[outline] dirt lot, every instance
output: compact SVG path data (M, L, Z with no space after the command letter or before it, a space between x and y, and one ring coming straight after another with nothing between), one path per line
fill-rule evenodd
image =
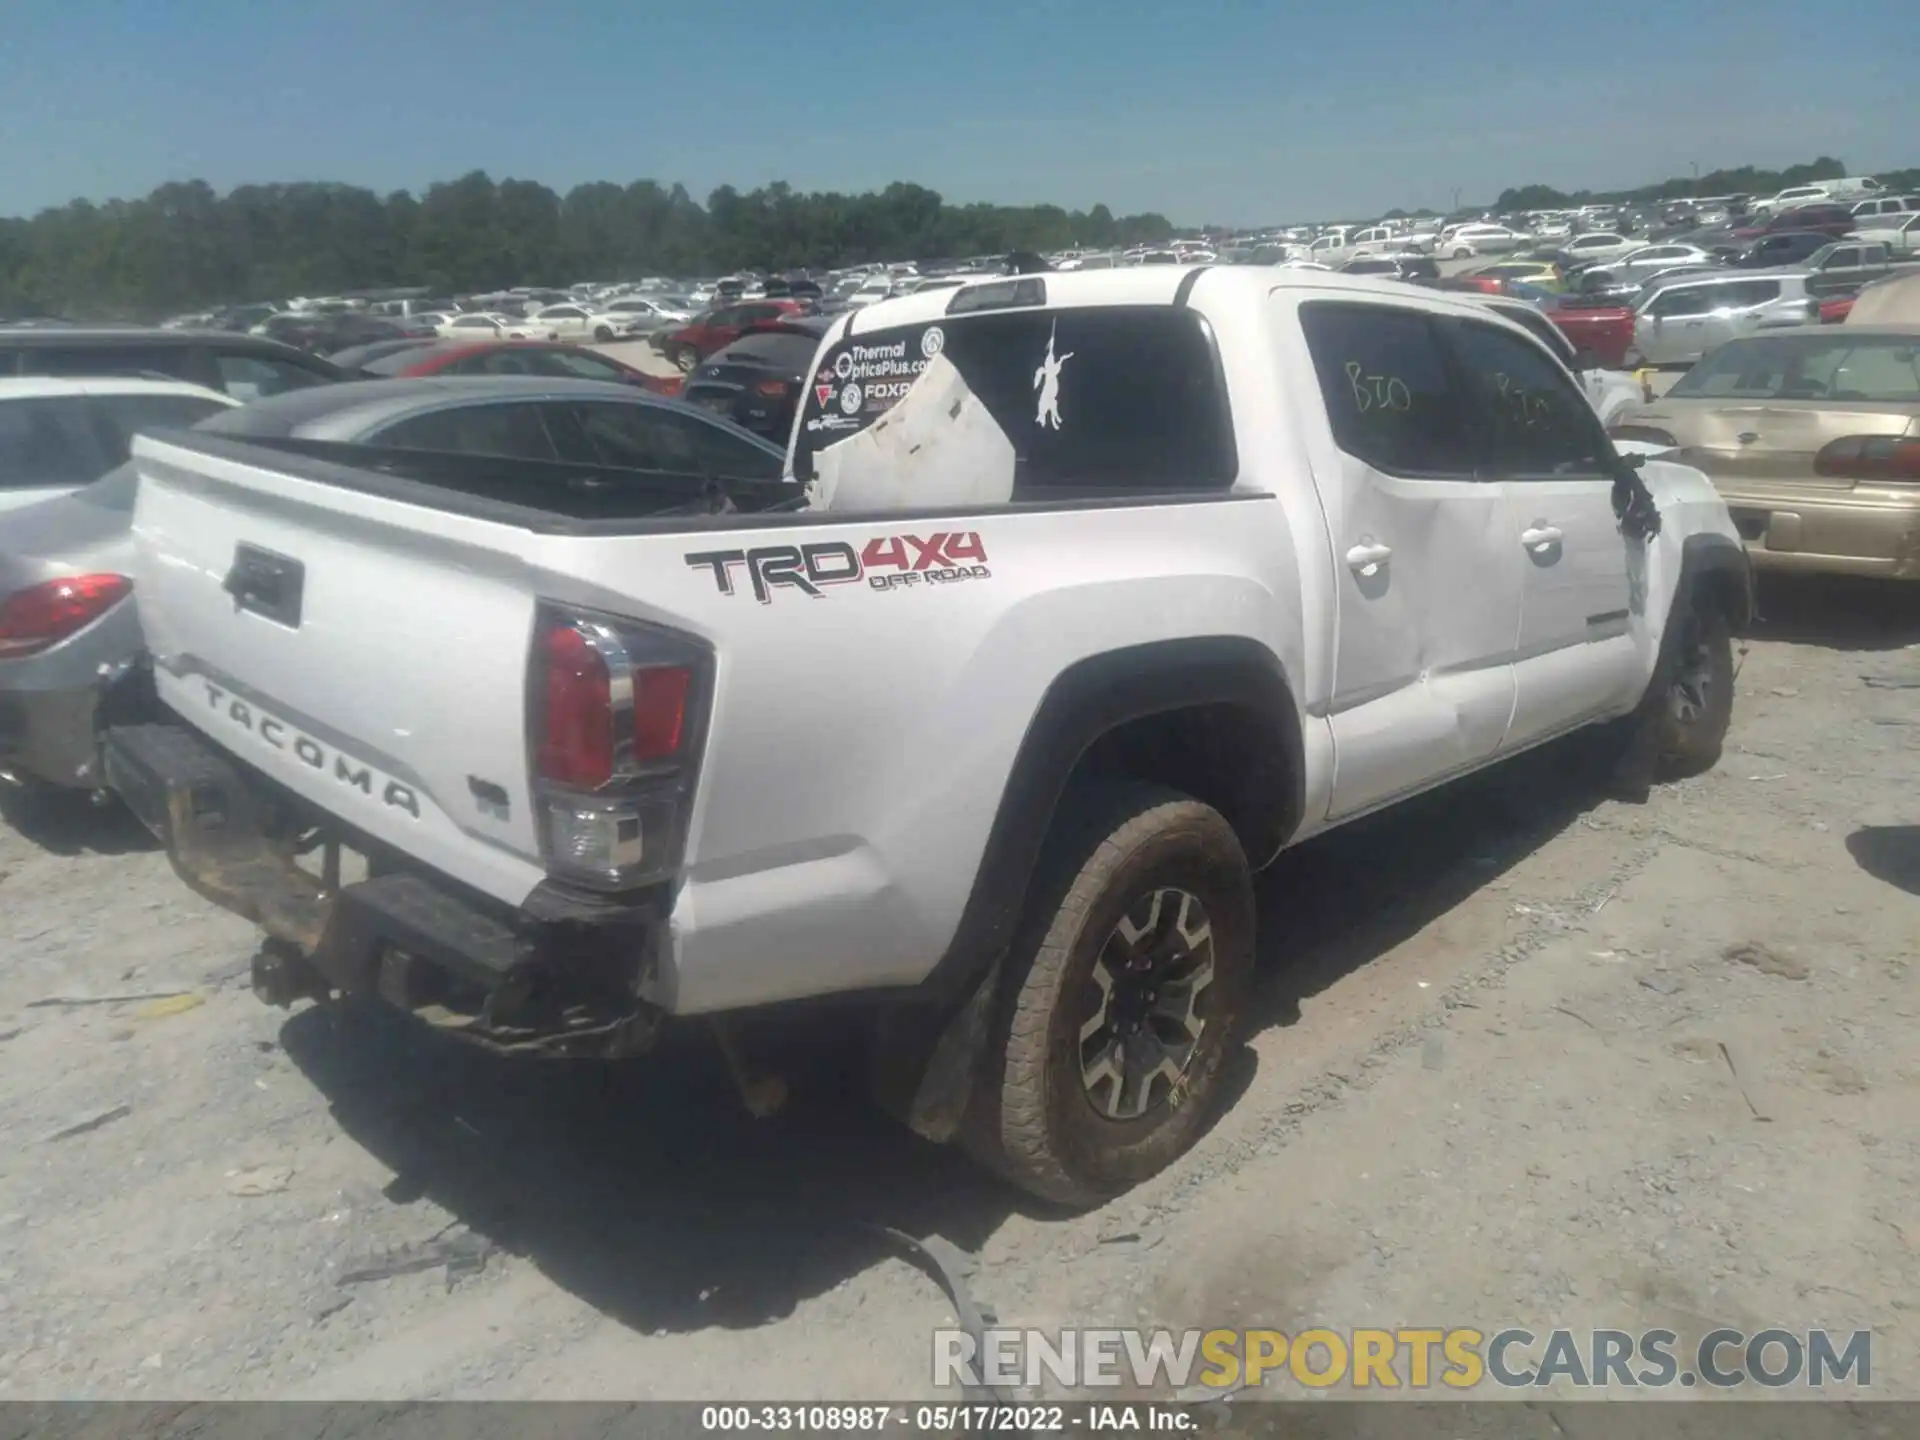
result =
M1768 616L1744 661L1733 741L1719 769L1634 807L1599 802L1577 775L1578 746L1545 752L1292 852L1265 880L1262 995L1231 1110L1174 1172L1100 1212L1068 1220L1033 1212L950 1154L914 1142L868 1111L829 1036L802 1059L793 1108L770 1123L745 1118L703 1045L684 1044L620 1070L513 1067L429 1038L371 1010L267 1010L247 992L251 929L191 896L119 813L12 808L0 836L0 1293L0 1397L911 1397L927 1393L928 1330L948 1320L946 1300L874 1225L940 1238L975 1256L972 1291L1004 1320L1043 1323L1608 1325L1873 1328L1876 1391L1920 1395L1920 1025L1920 643L1920 602L1869 588L1769 589Z

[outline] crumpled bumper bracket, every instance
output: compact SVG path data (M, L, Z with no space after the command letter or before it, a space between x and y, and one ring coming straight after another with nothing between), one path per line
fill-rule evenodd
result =
M330 893L270 836L259 783L183 727L151 723L108 730L104 750L108 782L166 849L173 869L190 888L221 907L252 920L315 971L310 988L377 996L439 1029L498 1051L607 1058L638 1053L650 1047L663 1016L636 996L661 927L648 906L567 908L542 895L540 909L566 919L492 915L424 875L411 872L380 874ZM297 981L276 986L283 995L300 991Z

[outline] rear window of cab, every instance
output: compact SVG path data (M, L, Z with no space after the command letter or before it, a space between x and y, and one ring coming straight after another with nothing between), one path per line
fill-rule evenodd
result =
M795 429L793 470L799 480L813 479L815 455L863 431L915 394L916 383L931 369L950 365L1009 441L1014 455L1014 500L1124 492L1225 491L1239 473L1230 408L1211 329L1197 312L1160 305L1014 310L944 316L938 320L851 334L822 353L809 378L806 399Z

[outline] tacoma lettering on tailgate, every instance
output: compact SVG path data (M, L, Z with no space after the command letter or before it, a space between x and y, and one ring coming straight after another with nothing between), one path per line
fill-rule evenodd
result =
M721 595L736 594L736 575L743 572L757 601L770 604L775 590L788 587L813 598L823 598L829 587L865 581L871 589L885 591L924 585L938 585L991 577L986 552L977 531L874 537L857 553L850 542L828 542L687 553L684 558L689 567L710 571Z
M417 794L409 787L376 774L371 768L339 752L330 749L281 720L232 695L212 683L206 682L207 699L213 710L275 750L288 751L315 771L331 774L334 780L371 798L375 792L375 780L382 782L379 797L384 805L404 811L417 820L421 814Z

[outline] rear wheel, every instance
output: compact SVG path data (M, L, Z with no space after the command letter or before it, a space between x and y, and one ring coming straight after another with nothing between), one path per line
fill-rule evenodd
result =
M608 343L614 339L614 332L607 326L598 326L594 331L594 340L599 343Z
M1731 719L1734 675L1731 632L1724 613L1709 597L1695 595L1671 621L1679 626L1675 641L1675 664L1658 712L1660 732L1657 772L1660 779L1676 779L1703 773L1718 762Z
M690 374L699 364L697 352L690 347L683 346L676 349L672 358L678 370L683 374Z
M1217 810L1163 787L1127 782L1070 791L1037 873L1030 903L1016 935L988 1059L962 1139L970 1153L1014 1184L1043 1199L1076 1206L1094 1205L1156 1174L1185 1152L1210 1118L1251 981L1254 933L1251 878L1237 837Z

